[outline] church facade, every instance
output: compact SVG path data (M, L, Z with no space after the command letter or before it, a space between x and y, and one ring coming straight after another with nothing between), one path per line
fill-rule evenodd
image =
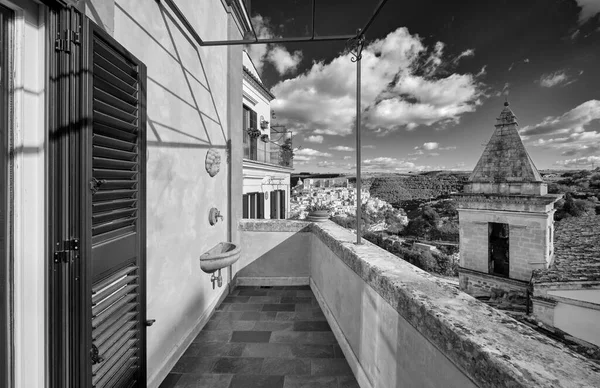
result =
M475 296L486 296L498 292L516 292L525 294L534 269L547 269L553 257L554 216L554 203L562 196L547 194L547 187L525 148L519 135L517 119L507 101L495 125L495 130L482 155L471 175L463 193L455 196L458 205L460 236L460 258L459 281L461 290Z

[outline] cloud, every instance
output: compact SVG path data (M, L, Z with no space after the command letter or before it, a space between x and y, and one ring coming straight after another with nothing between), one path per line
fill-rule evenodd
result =
M467 49L458 55L454 60L454 62L458 62L461 59L466 57L470 57L474 56L475 52L475 50L473 49Z
M548 116L540 123L522 128L519 133L527 136L557 134L576 133L583 132L595 121L600 119L600 100L590 100L576 107L560 116Z
M512 63L511 64L508 69L509 73L513 68L514 66L514 62Z
M487 74L486 70L487 66L488 65L484 65L481 69L475 76L477 78L481 77Z
M527 58L525 58L523 62L526 63L530 63L530 60Z
M590 100L583 103L560 116L548 116L540 123L522 128L520 132L527 141L528 145L537 146L560 152L564 156L589 156L595 154L600 153L600 100Z
M309 136L304 138L305 141L308 142L321 144L322 143L324 139L323 136L319 135L311 135Z
M317 163L317 167L323 168L332 167L336 167L337 165L337 163L329 161L320 161Z
M597 0L576 0L578 4L581 8L579 15L579 24L583 24L596 15L600 12L600 2Z
M295 51L292 55L282 46L274 46L267 55L267 59L273 64L275 68L279 73L281 75L291 72L295 72L299 64L302 60L303 56L301 51Z
M344 146L334 146L336 147L331 147L328 149L333 150L345 152L348 152L355 151L355 148Z
M362 145L361 148L370 149L374 149L377 147L374 145Z
M367 159L362 162L362 166L367 170L387 170L385 171L394 170L398 171L405 170L409 170L416 169L417 166L414 163L389 157L378 157L373 159Z
M408 155L422 155L424 154L423 150L430 151L437 150L441 151L446 150L452 150L456 149L456 146L452 146L440 147L438 142L427 142L420 146L415 146L413 149L417 151ZM430 153L431 156L434 153ZM435 154L438 155L440 154Z
M577 168L588 167L593 165L596 166L600 165L600 156L590 156L586 157L578 158L557 161L553 164L566 168Z
M418 35L411 35L406 28L399 28L383 38L372 42L364 48L362 60L362 94L363 126L382 135L401 128L413 129L420 125L458 123L462 114L474 111L481 101L483 87L472 74L448 74L447 69L453 62L444 60L444 44L439 42L432 48L426 47ZM272 108L278 112L278 120L296 132L309 131L315 134L347 135L352 133L355 121L356 93L355 77L356 65L350 59L352 55L344 53L339 55L330 62L316 61L305 73L280 82L271 89L278 98L272 102Z
M352 159L352 156L344 156L343 158L344 160L348 160Z
M255 45L247 45L245 48L249 55L258 72L262 73L265 63L270 62L281 75L296 71L298 65L301 61L303 56L301 51L296 51L291 55L284 46L275 44L257 44ZM252 23L256 32L258 38L273 38L276 36L270 23L270 19L257 14L251 18Z
M319 151L314 149L308 148L304 148L294 152L294 161L298 160L301 161L309 161L313 160L318 157L329 157L333 156L329 153Z
M547 74L543 74L537 82L543 87L547 87L548 88L553 87L559 85L564 86L568 85L574 81L566 72L565 70L560 70L555 72Z

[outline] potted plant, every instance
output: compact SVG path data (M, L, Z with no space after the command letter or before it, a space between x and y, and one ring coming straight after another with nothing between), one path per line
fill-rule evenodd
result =
M308 215L307 220L315 222L323 222L328 220L330 216L330 207L326 205L322 204L313 204L306 208L307 212L308 210Z

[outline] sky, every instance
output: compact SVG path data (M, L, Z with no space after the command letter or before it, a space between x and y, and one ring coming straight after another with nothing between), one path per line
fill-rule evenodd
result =
M507 98L517 118L523 142L538 169L589 168L600 166L600 0L463 0L459 2L440 0L401 1L389 0L367 33L362 61L361 108L362 167L364 172L402 172L426 170L472 170L494 130L494 124ZM295 171L352 173L355 169L356 65L344 51L345 41L245 46L264 82L276 97L270 105L274 113L271 123L286 125L293 133ZM310 30L311 0L252 0L250 8L254 27L260 37L287 37L308 35ZM317 0L315 29L317 35L351 34L364 25L374 10L376 1Z

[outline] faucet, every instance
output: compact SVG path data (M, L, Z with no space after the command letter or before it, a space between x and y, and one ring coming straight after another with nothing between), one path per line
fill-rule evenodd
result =
M221 269L219 269L218 272L218 276L215 276L214 272L212 273L211 278L212 286L214 290L215 288L215 281L219 282L218 283L218 285L219 289L222 285L222 280Z
M220 218L222 222L224 219L223 214L222 216L220 212L216 207L215 209L214 207L210 209L209 214L209 222L211 226L216 224L217 223L219 218Z

